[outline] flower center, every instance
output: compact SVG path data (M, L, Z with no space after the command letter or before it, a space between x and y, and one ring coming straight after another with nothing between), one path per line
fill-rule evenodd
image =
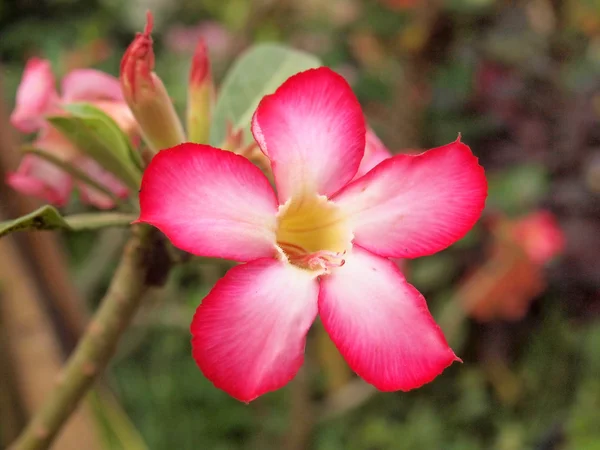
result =
M353 236L344 215L338 207L324 196L316 195L306 195L301 197L291 199L281 206L277 217L278 225L276 236L279 248L290 263L302 268L323 273L329 273L331 268L338 267L344 264L344 255L350 249Z

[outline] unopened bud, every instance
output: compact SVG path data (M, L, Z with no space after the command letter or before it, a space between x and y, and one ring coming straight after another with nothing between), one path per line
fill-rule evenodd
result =
M151 35L153 20L152 15L148 13L146 26L143 33L138 33L126 51L121 62L120 73L120 81L124 96L140 127L142 135L146 143L154 152L177 145L185 141L183 128L163 83L153 71L155 62Z
M243 141L243 129L235 129L229 119L226 123L226 135L225 139L219 147L219 148L236 153L238 153L238 151L242 145Z
M210 68L210 62L207 48L203 40L199 40L193 57L190 75L188 93L187 116L187 121L189 140L196 143L207 143L208 141L215 95L215 91Z

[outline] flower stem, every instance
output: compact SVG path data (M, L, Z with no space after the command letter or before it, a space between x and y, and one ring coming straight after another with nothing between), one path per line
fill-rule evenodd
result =
M33 417L9 450L39 450L49 448L54 438L92 385L97 376L101 373L114 353L119 339L130 323L144 294L153 283L150 279L153 247L157 243L153 238L155 230L143 225L132 227L133 233L126 246L121 260L106 294L83 336L68 361L57 381L56 387Z
M87 230L91 230L109 227L122 227L130 225L133 221L137 219L137 215L115 212L108 212L104 213L85 213L67 216L64 217L64 219L72 230L76 231Z

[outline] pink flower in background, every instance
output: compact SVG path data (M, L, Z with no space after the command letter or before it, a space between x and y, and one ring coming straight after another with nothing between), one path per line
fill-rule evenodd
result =
M87 102L102 110L114 119L121 128L134 140L137 133L137 125L123 98L118 79L95 69L80 69L74 70L64 77L61 84L61 96L56 90L56 83L49 61L36 58L31 58L26 65L22 80L17 91L16 105L10 117L11 125L25 133L39 132L32 146L73 164L84 170L88 175L108 188L118 196L123 198L129 195L126 187L111 174L105 171L93 160L85 155L44 119L47 115L67 114L61 109L62 105L74 102ZM16 190L25 194L38 197L58 206L67 204L74 182L71 175L40 157L33 155L26 155L23 159L16 172L7 175L7 183ZM103 209L114 208L114 202L104 194L80 182L76 182L81 194L82 201Z
M548 211L541 210L530 214L516 221L513 226L512 233L515 239L523 248L531 260L536 263L542 265L547 263L553 258L562 252L565 244L564 234L558 223L555 215Z
M325 67L293 75L273 94L263 98L253 118L252 131L258 145L271 162L277 194L259 169L242 156L203 145L183 144L157 153L144 174L140 196L140 221L157 226L178 247L193 254L230 259L245 263L232 268L215 286L196 311L191 327L193 356L207 378L234 397L246 402L288 383L302 365L306 333L318 313L327 332L352 369L365 380L383 391L410 390L432 380L457 359L429 312L424 298L405 278L390 258L412 258L438 252L464 236L481 215L487 193L485 174L468 147L459 140L416 156L398 155L384 160L363 176L353 181L365 152L365 121L358 101L343 78Z
M520 320L528 313L531 303L545 290L547 284L543 266L563 251L565 243L564 233L560 227L556 218L551 212L542 210L533 212L517 219L509 219L501 215L488 220L492 238L488 247L488 259L482 263L462 282L456 294L467 314L480 322L486 322L494 320L504 320L513 321Z
M10 121L13 126L24 133L31 133L37 131L45 125L44 115L50 113L58 111L59 97L55 88L55 80L49 61L36 58L31 58L26 64L22 80L17 90L16 97L16 105L10 117Z
M211 51L213 59L223 59L227 58L231 55L234 48L234 36L229 30L218 22L206 21L196 26L188 27L177 25L168 30L165 39L166 46L172 51L178 53L193 53L196 48L197 42L202 40Z

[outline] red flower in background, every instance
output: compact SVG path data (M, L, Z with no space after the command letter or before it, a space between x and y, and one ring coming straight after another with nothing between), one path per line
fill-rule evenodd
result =
M515 221L500 217L492 222L491 229L493 240L491 245L489 258L485 264L466 279L457 293L467 313L472 317L480 321L490 321L495 319L518 320L525 316L533 299L544 291L546 284L542 267L563 251L564 245L564 235L554 215L547 211L537 211Z

